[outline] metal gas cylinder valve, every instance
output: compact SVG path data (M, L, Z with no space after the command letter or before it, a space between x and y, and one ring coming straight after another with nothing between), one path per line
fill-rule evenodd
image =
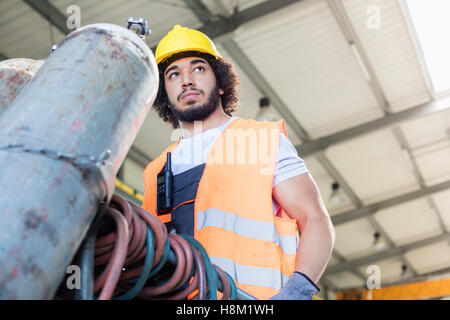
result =
M129 17L127 20L127 29L131 30L133 31L143 39L151 33L151 31L148 26L147 20L144 18L139 18Z

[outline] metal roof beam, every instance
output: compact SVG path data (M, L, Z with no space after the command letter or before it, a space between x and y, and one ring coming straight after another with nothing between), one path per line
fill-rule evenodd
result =
M334 247L333 250L332 255L338 262L339 263L343 263L348 261L345 257L340 254ZM367 278L368 277L361 272L361 271L356 268L352 269L354 270L349 270L356 276L365 282L366 282ZM330 282L328 278L326 278L328 281L327 285L329 286ZM325 276L325 275L326 274L322 275ZM321 280L323 278L322 276Z
M127 154L127 156L126 157L133 161L143 168L145 168L153 159L145 154L145 153L137 148L132 146Z
M394 206L416 199L430 195L445 190L450 189L450 180L443 182L398 196L385 200L381 201L359 208L351 210L332 216L331 219L335 226L341 224L371 215L375 214L377 211Z
M328 5L340 28L349 45L354 47L354 48L358 53L365 68L370 78L367 81L369 86L384 114L388 114L392 112L377 76L370 62L367 54L366 54L362 44L341 1L331 0L327 0Z
M229 37L220 42L221 44L231 57L241 68L262 94L270 99L272 105L278 112L296 134L298 136L302 139L308 139L309 135L296 119L287 106L265 78L237 44L234 40Z
M374 254L351 260L338 264L330 266L325 270L325 274L329 275L341 272L358 267L373 263L390 258L399 256L404 254L409 251L420 248L450 239L450 232L446 232L446 233L415 242L401 246L393 248Z
M436 270L428 273L422 274L416 275L418 276L408 277L403 279L399 281L384 283L382 283L382 286L385 287L396 285L404 284L414 282L429 281L427 280L431 281L433 280L429 278L437 278L441 276L445 276L449 275L450 271L450 267L446 267L446 268Z
M193 3L199 1L185 0L183 1L191 8L191 6L198 6L201 10L202 14L198 16L200 20L205 19L203 27L199 28L198 30L208 35L212 39L227 35L231 33L240 26L260 18L281 9L305 0L294 0L272 1L266 1L244 10L235 12L230 18L227 18L219 16L210 15L208 20L207 8L203 4ZM155 52L156 47L152 47L152 51ZM195 9L194 13L198 13Z
M357 206L357 208L362 208L365 206L356 194L350 187L345 180L340 174L337 170L325 156L322 152L317 157L318 160L326 170L335 180L339 182L343 190ZM385 240L387 245L391 248L395 247L395 243L381 225L374 219L373 215L367 216L369 224L377 231L380 233ZM411 263L407 259L402 257L402 261L415 276L417 273L415 269Z
M411 148L403 132L399 126L393 127L393 132L397 139L401 147L406 153L411 164L413 169L413 172L421 188L426 188L426 183L415 158L413 155ZM433 198L429 196L426 199L431 209L435 214L438 220L438 222L442 232L446 232L446 226L441 214Z
M0 62L1 60L5 60L9 59L6 55L1 52L0 53Z
M209 12L208 8L204 5L202 1L192 0L184 0L184 2L199 19L200 20L205 24L211 22L213 19L213 15Z
M390 114L378 119L347 129L313 140L304 142L296 147L297 151L304 157L318 152L323 151L331 145L341 143L349 140L361 135L366 134L401 123L429 115L446 110L450 109L450 94L432 101L398 112Z
M215 38L230 33L242 25L262 17L266 15L304 0L284 0L282 1L266 1L256 5L244 10L235 12L229 19L221 19L221 21L214 22L212 23L208 23L202 27L199 31L206 33L211 37Z
M52 4L47 0L22 0L26 3L34 10L38 13L64 34L69 34L71 30L69 30L66 24L67 17L62 13Z

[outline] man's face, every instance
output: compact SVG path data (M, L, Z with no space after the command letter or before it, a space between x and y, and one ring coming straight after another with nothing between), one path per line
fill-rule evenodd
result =
M223 90L217 88L217 81L214 73L210 65L205 59L198 57L188 57L175 61L167 67L164 73L164 78L166 91L169 101L169 108L177 119L184 122L193 122L199 120L203 120L216 110L220 102L220 95L223 94Z

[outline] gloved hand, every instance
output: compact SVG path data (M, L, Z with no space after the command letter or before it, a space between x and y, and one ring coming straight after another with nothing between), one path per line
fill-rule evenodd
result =
M280 292L271 297L269 300L312 300L313 296L321 290L304 274L296 271L292 275L280 291Z

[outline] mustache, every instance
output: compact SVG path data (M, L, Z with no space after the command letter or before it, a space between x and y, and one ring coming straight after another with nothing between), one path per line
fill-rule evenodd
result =
M199 89L186 89L182 91L178 97L177 96L178 101L180 101L182 96L188 92L197 92L201 94L203 94L203 91Z

